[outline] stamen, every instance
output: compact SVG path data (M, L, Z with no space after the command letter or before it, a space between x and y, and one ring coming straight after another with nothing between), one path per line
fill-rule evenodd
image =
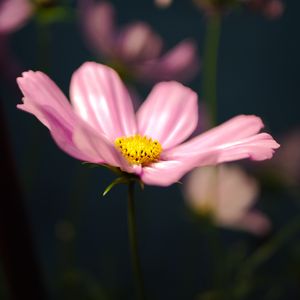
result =
M121 153L126 159L130 164L139 165L149 165L150 163L158 161L162 150L160 143L156 140L152 140L151 138L137 134L136 135L127 137L120 137L115 140L115 146Z

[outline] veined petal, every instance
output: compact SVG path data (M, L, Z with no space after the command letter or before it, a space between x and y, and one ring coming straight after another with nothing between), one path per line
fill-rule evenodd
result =
M87 37L88 41L95 50L101 54L105 56L111 57L113 53L116 43L117 33L115 27L115 22L114 11L113 7L110 3L106 2L97 2L94 0L79 0L79 12L81 16L81 20L83 28L85 32L85 37Z
M263 160L271 158L275 150L280 146L269 134L263 133L257 134L263 125L260 119L254 116L238 116L219 126L181 145L172 149L165 151L162 155L162 159L169 160L178 160L190 158L194 158L196 163L198 156L202 157L203 153L213 153L213 159L210 159L206 164L202 159L200 167L204 162L205 165L231 161L247 158L250 158L254 160Z
M97 163L104 162L102 157L97 156L93 156L89 153L80 150L75 144L73 140L74 127L73 120L66 121L59 113L49 106L41 106L25 98L24 100L24 104L17 105L18 108L34 115L48 128L54 140L61 149L73 157L83 161L87 161Z
M127 90L117 73L112 69L106 66L91 62L86 62L78 70L74 72L71 82L70 93L71 101L77 114L79 115L87 122L96 129L99 130L108 137L112 143L117 137L134 135L136 132L136 122L132 102Z
M231 142L235 142L253 135L257 134L260 130L264 126L262 121L259 117L252 115L247 116L245 115L240 115L233 118L218 126L207 131L180 145L175 149L171 149L168 151L168 155L174 153L175 156L179 156L195 152L199 150L203 151L205 147L217 146Z
M164 82L156 85L138 111L137 116L139 133L150 137L159 141L164 150L177 145L191 135L197 125L198 117L197 94L195 92L179 83L175 82Z
M74 114L74 118L69 120L68 122L62 118L60 114L51 107L47 106L40 106L36 104L28 103L26 99L24 99L24 104L18 106L18 108L33 114L48 128L54 140L61 149L70 155L80 160L96 163L104 163L121 168L129 172L134 172L127 165L111 143L106 138L106 137L96 132L95 130Z
M192 169L198 164L201 165L201 161L203 161L203 164L207 163L209 160L214 161L214 153L203 153L197 157L197 161L192 158L187 158L179 160L160 161L156 163L154 163L149 166L143 167L143 171L140 175L143 182L150 185L164 186L168 186L179 181L184 175Z
M117 151L112 143L107 140L106 137L99 133L95 130L84 124L81 124L81 126L77 126L74 131L73 136L73 140L75 145L81 152L86 153L91 157L98 158L100 162L104 162L109 165L119 167L123 170L129 172L133 172L129 166Z
M22 77L17 78L17 82L26 100L26 104L30 104L34 105L51 107L54 111L58 112L63 119L67 122L74 118L74 114L71 106L68 100L62 92L52 80L45 74L41 72L28 71L22 73Z
M200 63L197 54L197 49L196 45L193 41L189 40L185 40L180 43L166 53L162 56L156 59L149 60L142 64L137 66L136 70L140 77L145 80L156 81L172 80L185 81L190 79L198 72Z
M206 166L218 164L224 162L234 161L246 158L250 158L256 160L264 160L272 157L274 150L279 147L275 140L269 135L265 133L261 133L251 137L241 140L237 142L224 144L201 148L192 149L188 152L184 153L176 150L181 147L180 146L165 152L161 157L163 160L148 167L144 167L141 176L143 182L150 185L167 186L177 182L183 175L196 167Z
M179 180L186 172L186 166L183 162L177 161L162 161L153 164L147 167L144 167L141 175L141 179L144 183L149 185L164 186L168 186L179 181Z
M18 78L17 81L24 95L23 102L25 103L17 107L35 115L50 131L53 138L60 148L72 156L78 159L98 163L107 163L116 166L123 165L120 162L120 156L116 151L111 143L100 133L96 135L93 128L86 124L72 109L71 105L63 94L53 81L47 76L40 72L31 71L23 73L23 77ZM97 139L97 144L94 140ZM98 147L100 149L94 149ZM91 141L93 139L93 144Z
M215 148L219 153L218 159L217 163L224 162L241 159L248 158L259 161L268 159L272 158L275 149L279 148L279 144L272 138L272 136L266 133L261 133L250 137L236 142L224 144L216 147Z

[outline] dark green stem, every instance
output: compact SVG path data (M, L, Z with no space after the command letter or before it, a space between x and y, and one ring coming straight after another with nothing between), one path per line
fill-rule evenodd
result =
M253 287L253 278L259 267L269 259L294 235L300 231L300 218L298 216L294 219L282 229L271 239L266 243L260 247L249 257L241 264L240 269L237 273L236 278L236 282L235 299L245 299L251 291Z
M202 75L203 73L203 97L208 109L210 120L210 127L216 125L217 121L217 74L218 54L220 38L221 30L221 16L217 14L210 17L207 22L206 37L204 47L203 70Z
M291 238L294 234L299 233L300 229L300 218L298 216L294 219L280 231L268 242L256 250L244 263L241 272L240 276L248 276L252 274L260 265L266 261L275 254L278 249L284 245L287 240Z
M136 287L138 296L138 299L142 300L146 299L145 295L144 286L141 268L139 255L138 250L137 231L135 215L134 194L134 183L132 180L128 185L128 227L129 239L131 251L132 261L132 265L136 283Z

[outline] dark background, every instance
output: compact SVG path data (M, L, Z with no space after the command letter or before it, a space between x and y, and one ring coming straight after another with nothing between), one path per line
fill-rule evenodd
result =
M24 195L26 211L31 227L37 257L50 299L133 299L133 290L127 231L127 216L126 187L118 186L104 198L100 195L114 177L110 172L102 169L90 169L58 149L45 128L34 118L16 109L16 104L21 102L21 96L14 86L1 81L1 100L5 108L5 119L9 132L13 155ZM299 74L300 57L299 20L300 1L286 1L285 13L280 19L271 21L261 16L245 10L236 11L223 18L218 71L218 118L220 123L237 114L254 114L262 117L269 132L278 137L299 124L300 79ZM203 233L191 217L182 197L180 184L165 188L146 186L145 190L137 193L137 209L141 257L149 299L162 299L183 300L195 299L196 294L211 287L211 254ZM200 57L203 52L206 17L189 1L175 1L170 8L163 10L157 9L151 0L114 1L120 25L135 20L145 20L164 37L167 49L188 36L197 40ZM50 26L49 65L48 74L68 96L69 81L74 70L87 60L94 60L92 53L85 45L76 19ZM37 25L32 21L11 37L11 48L24 70L31 69L42 69L38 66ZM298 202L282 193L264 194L261 206L273 219L275 230L280 228L286 221L297 213ZM245 240L251 250L264 241L248 235L224 230L221 235L228 250L236 240ZM276 276L286 262L287 248L265 267L273 272L273 283L277 281ZM298 299L300 291L296 289L298 279L289 282L281 299ZM201 94L201 71L189 86ZM8 299L6 281L2 278L0 290L1 299ZM138 89L145 96L151 88L143 86ZM259 293L256 299L267 299L264 293ZM10 201L10 195L3 195L2 201Z

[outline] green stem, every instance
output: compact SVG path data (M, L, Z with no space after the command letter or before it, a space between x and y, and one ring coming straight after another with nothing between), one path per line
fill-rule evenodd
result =
M210 120L210 126L216 125L217 121L217 74L218 54L220 38L221 30L221 16L217 14L210 17L207 22L206 37L204 47L203 70L202 75L203 73L203 98L206 103L209 114Z
M139 255L138 250L138 246L136 224L135 216L134 193L134 182L130 182L128 186L128 229L130 245L132 258L132 265L135 278L138 297L140 300L144 300L146 299L145 295L144 286L141 268Z
M236 278L236 282L235 299L245 299L252 290L253 286L253 281L254 275L258 268L275 254L291 237L300 231L300 218L296 217L280 231L275 236L262 246L256 250L253 254L244 261L241 266L237 273Z
M263 263L268 260L272 256L273 256L278 249L283 246L285 242L295 234L300 231L300 218L296 217L287 225L274 237L268 242L258 249L244 262L242 270L240 276L248 277Z

